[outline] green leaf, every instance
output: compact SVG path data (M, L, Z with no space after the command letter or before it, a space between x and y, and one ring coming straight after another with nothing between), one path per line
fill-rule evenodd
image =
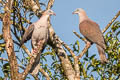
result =
M91 60L97 55L95 54L91 56L90 59Z

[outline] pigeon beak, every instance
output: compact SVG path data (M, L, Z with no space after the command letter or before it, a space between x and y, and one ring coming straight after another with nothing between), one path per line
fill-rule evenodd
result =
M55 15L57 14L53 13L54 16L57 16Z
M75 11L71 14L77 14L77 11Z
M56 15L53 11L52 15L56 16Z

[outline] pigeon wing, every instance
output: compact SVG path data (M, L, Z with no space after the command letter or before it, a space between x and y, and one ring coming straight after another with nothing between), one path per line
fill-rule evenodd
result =
M81 33L85 38L91 42L95 43L99 45L105 49L105 45L103 36L101 31L100 30L99 25L98 24L94 22L89 20L87 20L83 21L81 24L80 22L79 28Z
M27 41L31 39L32 34L34 30L34 25L32 23L25 32L21 41L20 40L20 45L21 45Z

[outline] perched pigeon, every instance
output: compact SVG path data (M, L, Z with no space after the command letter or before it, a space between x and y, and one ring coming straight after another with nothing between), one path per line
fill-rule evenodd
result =
M48 25L48 21L47 21L49 17L49 16L54 15L56 14L51 10L50 9L45 11L42 13L42 15L38 21L30 25L27 30L26 30L20 43L21 45L27 41L31 39L32 48L32 52L33 50L35 54L35 50L37 49L38 45L39 42L41 47L42 45L42 50L40 52L42 53L45 47L46 42L47 43L49 35ZM35 66L39 64L40 58L40 56L37 56L35 63L34 65L33 63L34 69L35 67ZM33 70L32 68L30 72L34 71Z
M96 45L98 49L99 55L102 63L108 62L107 61L107 59L104 51L106 48L104 40L104 38L101 31L100 30L99 25L95 22L93 21L89 18L88 17L86 14L86 12L81 8L76 9L73 13L74 14L78 14L79 16L79 21L80 19L79 24L79 28L82 35L89 41L96 44Z

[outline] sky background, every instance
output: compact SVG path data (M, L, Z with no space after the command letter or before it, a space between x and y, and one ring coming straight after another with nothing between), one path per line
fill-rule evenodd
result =
M80 44L80 50L82 50L84 48L85 44L84 42L79 39L79 38L74 35L72 31L74 30L80 34L82 36L79 31L78 25L79 23L78 15L72 15L72 12L77 8L83 8L86 12L89 18L96 22L100 25L100 28L101 30L105 28L105 27L112 19L120 9L120 0L55 0L55 2L52 8L52 9L56 14L56 16L51 16L51 22L54 29L56 33L61 39L62 40L69 45L72 43L73 43L77 40L79 40ZM98 54L97 49L96 48L94 44L89 50L89 53L92 54L92 55L97 53ZM0 22L0 35L2 32L2 26ZM38 20L37 18L33 18L32 21L33 22L37 21ZM43 0L43 2L47 2L47 0ZM119 20L120 22L120 17L116 20ZM96 58L97 56L99 60L99 56L97 55ZM30 45L29 42L28 44ZM1 76L1 72L0 74Z
M72 31L74 30L80 34L82 36L79 31L79 26L78 28L79 22L79 20L78 15L73 15L72 12L77 8L83 8L86 12L89 18L98 23L100 27L100 28L102 31L105 27L112 19L120 9L120 0L56 0L54 4L52 9L53 9L56 14L55 18L53 15L51 19L52 25L54 29L57 34L63 41L69 45L72 43L73 43L77 40L81 41L80 42L80 47L81 45L80 49L81 51L84 47L85 45L86 44L82 41L77 37L76 37ZM89 49L89 53L91 54L99 54L98 53L95 45L94 45ZM120 22L120 17L118 19ZM100 57L97 55L98 59Z

